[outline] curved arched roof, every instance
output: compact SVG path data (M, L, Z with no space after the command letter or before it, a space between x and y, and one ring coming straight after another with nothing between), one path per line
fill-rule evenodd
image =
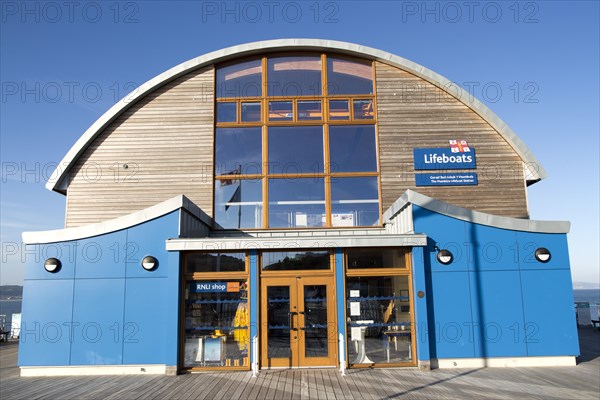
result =
M189 60L166 71L143 84L112 107L88 128L67 153L52 175L54 179L47 181L46 188L62 193L66 191L66 177L78 158L93 141L101 131L126 110L149 93L176 78L199 68L228 60L251 55L281 51L298 50L329 51L379 61L397 67L420 77L442 89L453 88L446 91L467 106L491 125L513 148L524 162L528 171L526 179L531 183L546 178L546 172L531 151L503 121L485 105L448 79L418 64L404 58L373 48L345 42L315 39L280 39L242 44L215 51ZM536 167L532 169L527 168L528 165Z

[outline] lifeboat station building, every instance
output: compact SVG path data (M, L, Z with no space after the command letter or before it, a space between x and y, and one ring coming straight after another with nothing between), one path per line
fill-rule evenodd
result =
M483 104L439 74L394 54L350 43L308 39L287 39L250 43L219 50L182 63L143 84L100 117L69 150L46 187L66 197L65 229L22 233L28 252L37 254L26 262L18 365L23 376L78 374L171 374L207 370L251 370L312 367L350 368L416 366L422 369L460 367L573 365L579 352L567 241L569 222L530 221L526 187L544 179L547 174L531 151L502 120Z

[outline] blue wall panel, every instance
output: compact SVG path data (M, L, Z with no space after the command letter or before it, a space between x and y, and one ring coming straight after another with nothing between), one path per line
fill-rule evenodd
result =
M168 253L165 245L166 239L178 237L179 221L179 212L173 212L162 217L128 229L127 236L127 244L124 249L121 257L126 263L126 276L146 278L151 277L166 277L170 274L168 266ZM141 266L141 260L148 255L154 256L159 262L158 267L152 271L146 271Z
M567 238L565 234L548 234L540 233L518 232L517 236L519 243L519 247L520 269L525 270L558 269L566 269L570 268ZM535 250L540 247L545 247L550 251L551 257L549 261L545 263L541 263L535 259L534 254Z
M84 239L78 241L77 252L77 263L75 275L76 278L121 278L125 276L125 264L121 255L121 251L126 241L127 234L126 229L108 234Z
M469 258L469 269L485 271L492 270L519 270L517 251L517 236L515 231L507 230L476 224L466 223L466 230L468 249L467 253Z
M122 364L122 339L123 319L124 279L76 279L75 284L73 308L74 338L71 348L71 365L115 365Z
M23 324L19 357L19 364L25 366L62 365L139 364L158 364L177 365L178 352L179 294L179 252L168 253L165 249L165 240L178 236L179 212L175 211L165 216L128 229L71 242L29 246L25 274L23 309ZM51 274L44 270L43 263L47 257L58 257L63 264L59 273ZM154 255L159 261L158 269L146 272L139 264L144 255Z
M529 356L546 356L579 355L579 349L570 270L548 270L542 271L526 270L520 272L523 285L523 295L525 326L525 338Z
M169 336L169 332L173 327L168 326L166 322L170 313L178 314L178 310L169 308L169 297L177 294L171 293L165 278L132 278L127 280L125 307L125 316L123 324L124 330L123 357L123 364L160 364L165 363L170 346L169 342L177 339L177 334Z
M470 273L471 300L473 319L473 330L475 346L475 357L481 357L527 356L527 352L522 333L523 328L523 307L521 297L521 289L519 271L496 271L474 272Z
M469 248L464 246L467 241L465 234L465 222L438 214L417 206L413 205L413 209L414 229L416 233L425 233L428 237L428 244L425 250L424 256L430 259L428 263L425 262L426 272L434 272L438 271L443 272L450 271L468 271L468 258L466 253ZM437 261L434 246L450 250L454 256L454 260L451 265L451 269Z
M70 242L44 244L40 245L26 245L25 252L25 265L24 280L35 279L51 280L58 279L72 279L75 275L75 269L77 249L77 241L68 241ZM61 268L58 272L52 273L47 272L44 267L45 260L49 258L58 258L61 262Z
M431 290L428 297L432 305L428 314L429 320L429 334L434 336L431 341L435 343L435 347L431 349L431 358L457 358L474 356L474 343L470 328L472 324L470 290L468 272L440 272L426 275L426 279L431 279Z
M56 366L69 364L70 348L70 331L72 316L73 280L51 280L25 280L23 292L22 316L18 362L18 366Z

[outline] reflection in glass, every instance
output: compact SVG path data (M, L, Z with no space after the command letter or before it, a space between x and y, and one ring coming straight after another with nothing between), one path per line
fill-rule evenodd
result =
M288 251L280 252L264 251L262 254L262 269L271 271L272 270L317 270L330 269L330 251Z
M261 122L261 104L258 102L241 102L241 122Z
M321 101L297 101L298 116L298 120L321 120L322 118Z
M327 57L328 90L329 95L352 94L373 94L372 65L370 62L361 62L331 57Z
M404 250L395 248L355 248L347 250L348 269L371 268L407 268L406 253Z
M299 178L297 179L269 179L269 227L274 228L311 227L319 227L325 225L325 201L324 178Z
M291 352L289 316L290 311L290 290L289 286L267 286L267 322L268 326L267 341L267 350L268 358L291 358Z
M319 56L298 56L294 57L274 57L268 59L268 72L267 76L268 96L281 96L285 97L300 96L317 96L321 94L321 60Z
M256 97L262 95L262 72L261 59L238 63L233 65L217 68L216 73L216 84L217 98L235 98Z
M349 120L350 116L349 101L347 100L329 100L329 116L330 120Z
M324 168L323 155L323 126L306 126L304 127L268 127L268 147L269 173L276 174L285 174L295 177L303 173L314 173L323 172Z
M372 100L354 100L353 103L354 120L367 119L374 119L374 106Z
M249 366L248 350L249 344L249 317L247 301L247 282L243 280L190 281L186 283L185 292L185 323L184 366L189 367L240 366Z
M236 114L236 108L237 104L234 102L218 102L217 105L217 122L236 122L237 117Z
M374 125L354 125L352 126L330 126L329 131L329 136L331 159L331 172L377 172L377 153L376 146L375 129Z
M293 103L290 101L270 101L269 104L269 121L293 121Z
M262 161L261 157L262 149L262 130L259 126L249 128L216 128L215 165L215 175L236 174L260 174L262 170Z
M332 210L332 226L366 226L379 225L379 208L378 177L339 178L332 178L331 186Z
M327 295L326 285L306 285L304 288L304 327L303 331L305 338L305 357L328 357Z
M410 362L413 356L411 346L412 339L411 326L410 294L407 276L384 276L380 277L348 277L346 283L348 327L348 355L350 364L389 364Z
M214 200L215 222L218 228L225 229L258 228L262 227L262 179L248 179L236 180L218 179L215 181Z
M197 272L222 272L245 271L245 253L190 253L186 255L186 273L189 274Z

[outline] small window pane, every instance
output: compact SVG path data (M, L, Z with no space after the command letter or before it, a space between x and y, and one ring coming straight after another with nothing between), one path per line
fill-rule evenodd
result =
M268 132L268 145L269 173L276 174L286 174L294 177L303 173L323 173L324 169L323 154L323 130L322 126L308 126L304 127L269 127Z
M245 253L191 253L186 256L186 273L190 274L197 272L226 272L245 271Z
M292 97L299 96L316 96L321 95L321 59L317 56L302 56L300 57L277 57L268 59L268 96L275 96Z
M373 94L372 65L370 62L360 62L343 59L339 59L332 57L327 57L328 91L329 95L352 94Z
M217 105L217 122L236 122L237 118L236 117L236 108L237 103L233 102L218 102Z
M322 116L321 101L298 101L297 105L298 111L298 120L321 120Z
M269 102L269 121L292 121L293 117L293 103L285 101L286 102Z
M366 268L370 269L375 268L407 268L406 252L401 249L388 248L390 249L355 248L355 249L347 249L348 259L348 269L362 269Z
M379 208L378 181L378 177L340 178L334 177L331 182L332 212L332 226L368 226L379 225Z
M261 122L261 103L257 102L251 102L247 103L243 102L241 105L241 118L242 122Z
M215 215L215 220L218 229L262 228L262 179L256 179L230 180L222 179L215 180L215 197L214 201Z
M314 227L320 227L325 225L325 198L324 181L321 177L317 179L307 178L301 179L269 179L269 227L275 228Z
M217 98L234 98L257 97L262 95L262 71L261 60L259 59L218 68L216 72Z
M216 128L215 171L215 175L236 174L260 174L262 170L262 129L260 127L252 128Z
M329 116L330 120L350 120L349 101L347 100L330 100L329 105Z
M377 156L375 134L375 127L372 125L354 125L352 126L330 126L329 131L329 135L331 159L331 172L377 172Z
M354 120L369 119L374 119L374 108L372 100L354 100L353 102Z
M317 270L330 269L330 251L290 251L276 252L266 251L262 253L262 270Z

